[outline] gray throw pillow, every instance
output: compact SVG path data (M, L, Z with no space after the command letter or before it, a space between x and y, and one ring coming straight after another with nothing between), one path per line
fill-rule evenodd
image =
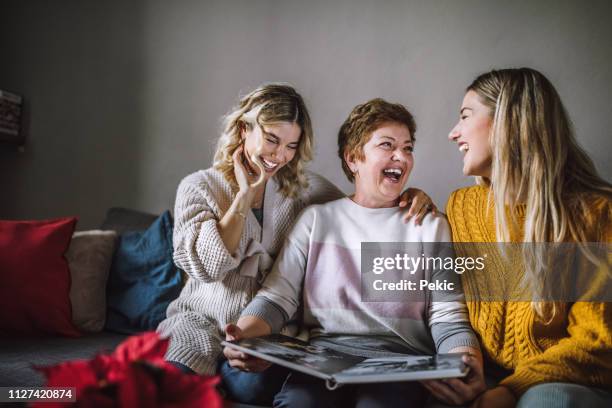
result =
M106 317L106 287L118 233L111 231L91 230L74 233L66 256L69 266L72 282L69 296L72 304L72 321L80 329L87 332L98 332L103 329Z

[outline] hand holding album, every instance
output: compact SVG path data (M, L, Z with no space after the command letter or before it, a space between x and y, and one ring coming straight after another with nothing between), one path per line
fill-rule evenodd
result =
M224 356L226 357L230 366L236 368L249 372L258 372L263 371L271 366L269 362L252 356L238 350L227 347L225 347L223 351ZM225 325L226 341L241 341L243 333L239 326L232 324Z
M482 361L474 356L468 355L464 355L463 360L468 369L467 375L459 380L454 378L442 380L425 380L421 382L432 394L435 398L447 404L454 405L463 405L473 400L486 390Z
M381 358L368 358L351 355L282 335L273 335L243 339L232 327L225 327L233 333L231 337L235 339L221 342L225 347L225 354L240 356L249 355L325 380L327 386L330 390L344 384L406 381L466 377L469 368L462 359L468 353L437 354L433 356L397 355Z

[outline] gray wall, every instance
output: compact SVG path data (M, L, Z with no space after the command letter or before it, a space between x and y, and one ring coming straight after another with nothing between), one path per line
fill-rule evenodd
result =
M416 166L409 183L428 191L441 207L452 190L473 183L461 174L461 155L445 137L455 122L464 88L476 74L495 67L529 66L542 70L556 85L573 119L580 143L589 151L603 177L611 180L612 76L612 7L606 2L551 1L500 3L489 1L121 1L5 1L0 2L0 88L25 95L30 105L30 133L24 154L9 148L0 148L0 218L40 218L76 214L81 215L80 229L98 226L108 206L122 205L158 213L172 205L177 184L184 175L210 165L222 115L232 106L238 95L265 81L288 81L302 92L310 106L316 131L317 151L312 167L349 192L352 188L342 175L336 154L335 137L339 125L354 105L376 96L408 105L418 120Z

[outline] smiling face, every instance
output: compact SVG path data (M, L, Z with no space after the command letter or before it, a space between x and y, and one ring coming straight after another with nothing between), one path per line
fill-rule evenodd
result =
M491 110L481 102L477 93L470 90L465 95L461 108L459 121L449 134L449 140L456 142L460 150L463 154L463 171L464 175L485 177L490 178L491 172L492 154L492 150L489 139L492 123Z
M249 129L243 129L242 134L245 145L247 164L250 168L249 170L258 175L259 173L258 167L252 162L252 155L258 155L262 160L265 170L265 177L266 181L275 174L295 157L299 145L301 134L301 128L295 123L282 122L278 123L263 125L254 125Z
M409 130L405 125L391 122L382 125L372 132L369 140L363 147L361 159L346 154L345 161L355 175L355 183L356 189L353 200L360 205L371 208L379 208L396 206L399 197L413 167L413 141Z

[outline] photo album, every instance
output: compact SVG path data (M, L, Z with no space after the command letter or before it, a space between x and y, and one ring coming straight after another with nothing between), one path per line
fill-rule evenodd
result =
M410 381L464 377L468 372L468 367L463 363L462 358L465 353L439 354L431 356L425 355L395 355L391 357L377 358L368 358L351 355L317 345L313 345L295 338L281 335L271 335L267 336L245 339L237 341L223 341L222 345L238 350L252 356L325 380L327 388L331 390L345 384Z

